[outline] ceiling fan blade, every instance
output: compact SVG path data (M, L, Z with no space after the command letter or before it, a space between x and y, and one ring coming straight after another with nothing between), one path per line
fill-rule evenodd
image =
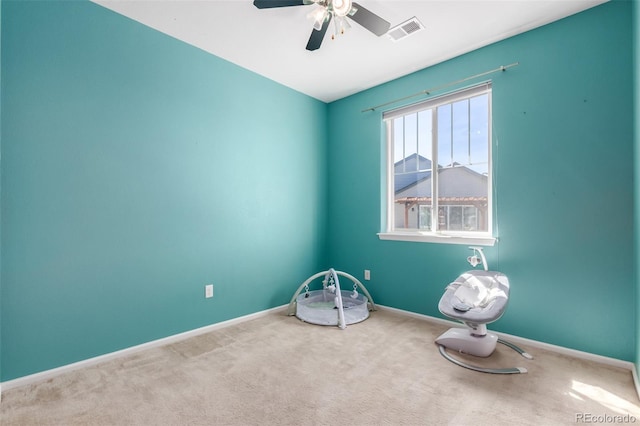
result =
M312 1L304 0L254 0L253 5L260 9L284 7L305 5L314 3Z
M320 30L313 29L312 33L308 41L306 48L307 50L312 51L319 49L321 45L326 32L329 26L331 19L331 15L328 15L328 18L324 21L322 26Z
M353 2L352 5L357 11L352 15L351 14L347 15L353 20L379 37L389 31L390 23L380 17L357 3Z

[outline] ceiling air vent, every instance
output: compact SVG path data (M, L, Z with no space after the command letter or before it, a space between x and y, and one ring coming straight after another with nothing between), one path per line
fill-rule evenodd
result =
M419 21L417 17L414 17L394 27L390 28L387 34L393 41L397 41L423 29L424 29L424 25Z

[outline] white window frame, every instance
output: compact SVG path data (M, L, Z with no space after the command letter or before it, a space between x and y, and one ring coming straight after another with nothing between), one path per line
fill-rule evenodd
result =
M377 234L381 240L428 242L455 244L467 244L491 246L495 244L496 239L493 235L493 189L492 144L492 99L491 82L486 82L436 97L411 105L382 113L386 129L386 195L384 199L383 212L386 212L384 230ZM403 229L394 229L394 213L395 198L394 183L393 120L403 116L449 104L465 99L471 98L483 94L488 94L489 103L488 108L489 119L488 134L488 173L487 177L488 205L488 230L484 232L475 231L471 232L445 230ZM437 159L437 124L433 124L432 153L432 159ZM438 211L437 198L437 173L432 173L434 183L432 189L434 202L432 211ZM432 229L435 225L437 215L432 215Z

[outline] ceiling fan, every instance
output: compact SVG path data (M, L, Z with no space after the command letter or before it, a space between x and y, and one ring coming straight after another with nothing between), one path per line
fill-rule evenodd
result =
M332 18L335 26L335 34L344 33L350 26L346 18L350 18L371 32L378 36L385 34L389 29L390 23L380 17L357 3L347 0L254 0L253 4L259 9L284 7L317 4L319 7L312 11L308 16L314 20L314 28L308 41L306 49L312 51L319 49Z

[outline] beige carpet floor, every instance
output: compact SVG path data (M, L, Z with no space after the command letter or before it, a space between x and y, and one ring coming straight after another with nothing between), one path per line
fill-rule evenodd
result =
M276 313L172 344L67 373L37 384L5 391L0 406L0 424L5 425L455 425L566 425L580 423L640 423L640 406L630 371L533 348L524 348L536 358L528 361L501 344L490 358L475 362L487 366L523 366L529 373L518 375L494 375L475 372L452 364L440 355L433 341L446 327L386 310L378 310L365 322L341 329L306 324L283 313Z

